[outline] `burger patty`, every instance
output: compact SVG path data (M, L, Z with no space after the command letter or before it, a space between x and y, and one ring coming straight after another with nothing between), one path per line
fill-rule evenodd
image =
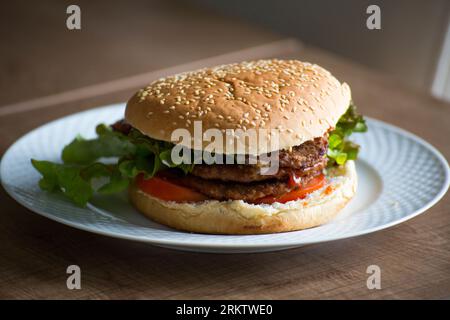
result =
M226 182L219 180L212 180L200 178L190 174L178 178L176 181L185 186L193 189L207 196L212 199L221 200L243 200L247 202L253 202L258 199L268 196L281 196L299 187L288 183L288 179L281 180L274 179L261 182L246 183L230 182ZM301 178L301 183L305 184L313 178L322 173L321 171L315 171L315 172L307 176Z
M290 176L294 173L296 176L301 178L301 183L305 184L313 178L322 173L324 168L327 164L326 151L328 147L328 142L326 137L322 137L303 143L302 145L294 147L289 151L285 150L279 151L279 168L276 174L272 175L261 175L259 165L218 164L208 165L203 164L194 166L193 171L189 174L179 178L180 183L201 193L213 199L220 200L243 200L249 202L253 202L258 199L268 196L280 196L293 190L297 186L289 184Z
M300 169L295 169L287 167L280 167L274 175L264 175L260 173L260 168L252 165L196 165L191 174L197 177L209 180L216 180L246 183L270 180L276 179L277 180L285 180L294 174L298 177L303 177L315 172L324 169L327 163L326 158L322 158L315 164L302 170Z
M291 168L304 170L305 168L312 167L319 161L323 160L326 154L328 147L328 133L323 137L315 138L314 140L307 141L300 145L292 148L292 151L281 150L279 153L279 157L280 167L287 167Z
M322 171L328 161L325 156L328 146L327 139L323 137L306 142L299 146L293 147L291 151L283 150L279 151L279 170L273 175L265 175L261 174L261 167L257 165L227 164L217 164L209 165L203 164L195 165L191 174L204 179L214 179L218 180L240 182L244 183L274 179L280 180L285 179L294 173L298 176L306 176L317 171Z
M129 124L123 119L116 121L115 123L111 125L111 128L115 131L123 133L124 135L128 135L130 132L132 128L133 127Z

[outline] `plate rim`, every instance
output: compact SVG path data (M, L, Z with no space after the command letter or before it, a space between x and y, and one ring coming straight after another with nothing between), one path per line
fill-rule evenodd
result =
M94 112L106 108L115 108L124 107L125 103L122 102L98 107L70 114L47 122L27 132L12 143L3 154L0 164L0 178L2 186L11 198L27 209L42 216L54 221L70 227L100 235L121 239L142 242L155 245L166 245L181 248L185 247L196 248L225 249L262 249L301 246L316 243L321 243L351 238L371 233L392 227L414 218L432 207L445 196L450 184L450 170L449 165L446 159L439 150L430 143L413 133L389 123L370 117L364 116L370 121L386 127L391 130L401 134L420 144L432 152L443 166L445 173L445 179L438 193L424 206L418 209L406 216L394 221L357 232L336 236L331 238L299 242L298 239L289 241L289 239L280 240L280 242L264 244L248 243L244 244L228 243L208 243L204 241L188 242L178 240L156 239L149 239L145 237L125 234L118 232L101 230L81 223L71 222L30 206L16 196L14 190L7 186L2 177L5 170L5 158L14 146L38 131L57 122L84 114ZM247 235L239 235L244 237Z

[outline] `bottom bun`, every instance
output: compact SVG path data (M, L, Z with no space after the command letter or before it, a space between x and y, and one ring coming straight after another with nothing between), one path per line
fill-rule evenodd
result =
M209 200L193 203L180 203L161 200L151 196L138 189L136 185L132 185L129 190L130 200L137 209L156 222L178 229L191 232L215 234L258 234L282 232L298 230L319 226L328 222L349 202L356 192L357 182L357 176L354 161L347 161L345 166L328 170L327 175L327 182L324 187L310 194L306 198L285 203L263 204L250 204L241 200L225 201Z

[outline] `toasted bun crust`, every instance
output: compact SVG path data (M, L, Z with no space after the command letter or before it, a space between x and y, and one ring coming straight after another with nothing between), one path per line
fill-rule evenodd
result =
M257 205L249 204L243 201L218 201L214 200L195 203L179 203L160 200L141 191L134 185L130 187L129 193L131 201L136 208L154 221L182 230L192 232L215 234L263 234L299 230L318 226L328 222L342 209L355 194L357 185L357 177L354 162L349 160L344 168L338 168L328 173L329 183L321 189L310 194L307 198L282 204L278 203L270 205Z
M145 88L137 92L128 102L125 114L125 118L131 125L150 137L159 140L177 142L192 149L204 149L211 142L201 141L195 146L191 141L172 141L171 136L174 129L185 128L194 137L194 121L201 120L203 133L206 129L216 128L223 132L227 129L240 129L244 132L251 128L256 129L276 130L279 137L277 146L267 142L267 134L258 135L258 139L264 139L260 145L251 143L243 136L236 137L245 148L245 152L240 153L256 155L282 149L287 149L320 136L336 124L340 116L346 111L351 99L350 87L346 84L342 84L326 70L316 65L295 60L258 60L214 67L176 75L155 81ZM235 150L227 150L225 142L222 147L214 150L222 154L236 154Z

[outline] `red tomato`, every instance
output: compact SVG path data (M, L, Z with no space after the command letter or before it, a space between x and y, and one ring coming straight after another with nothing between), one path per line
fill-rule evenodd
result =
M193 190L180 185L174 183L167 179L163 177L155 177L148 179L144 179L143 175L139 175L136 179L137 185L140 189L146 193L151 195L159 199L167 201L184 202L193 202L200 201L208 199L206 196Z
M254 203L259 204L263 203L264 204L271 204L275 202L284 203L291 201L305 198L308 194L323 187L325 184L325 177L322 173L322 175L316 177L309 181L307 184L303 185L300 184L299 187L283 195L277 197L271 196L264 197L256 200ZM291 179L289 184L292 184L295 179Z

